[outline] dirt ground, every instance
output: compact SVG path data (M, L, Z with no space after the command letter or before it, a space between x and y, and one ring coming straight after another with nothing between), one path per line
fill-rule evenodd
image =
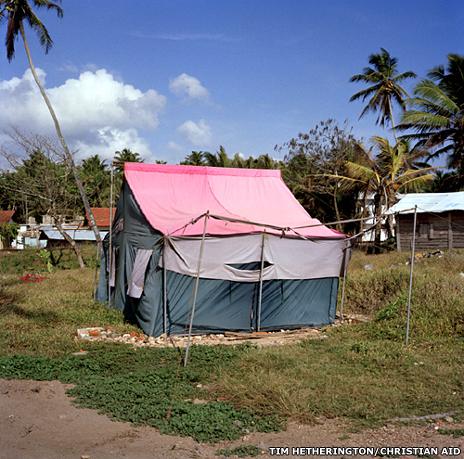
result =
M265 451L261 457L270 457L268 447L321 446L428 446L440 447L447 446L460 447L464 457L464 437L456 438L439 434L436 430L438 426L445 428L462 428L463 424L440 421L419 426L408 426L389 425L380 429L351 434L340 422L329 420L314 426L289 425L287 431L271 434L251 434L237 441L211 445L198 443L189 438L163 435L155 429L113 421L95 411L75 407L65 393L67 386L56 381L44 382L9 380L0 380L0 459L84 459L128 458L134 459L173 458L217 458L216 453L218 449L249 444L256 445Z

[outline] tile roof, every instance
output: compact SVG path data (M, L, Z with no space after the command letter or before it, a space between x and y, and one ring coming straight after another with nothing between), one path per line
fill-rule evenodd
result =
M107 207L92 207L91 209L93 214L96 221L97 227L105 228L109 228L110 224L110 209ZM112 215L114 219L115 209L115 208L112 209ZM87 217L87 222L89 219L87 215Z
M15 212L15 210L0 210L0 224L9 223L12 218Z

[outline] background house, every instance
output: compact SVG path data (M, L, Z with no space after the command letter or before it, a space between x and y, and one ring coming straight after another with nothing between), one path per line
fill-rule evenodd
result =
M15 212L15 210L0 210L0 225L4 224L11 223L13 222L12 218Z
M15 210L0 210L0 226L8 224L13 223L13 222L12 218L15 212ZM1 231L0 236L0 250L4 248L8 247L9 243L8 239L10 238L4 234Z
M95 219L98 229L102 230L108 230L111 222L114 216L116 210L114 207L111 212L112 216L110 220L110 208L106 207L92 207L91 209ZM86 215L86 224L90 227L88 215Z
M68 243L57 229L44 229L40 231L40 241L46 241L46 247L50 249L60 247L69 247ZM66 234L79 244L84 244L88 243L91 244L96 242L94 233L92 230L84 229L65 229ZM102 239L106 236L107 232L102 230L101 235Z
M417 205L416 249L448 249L464 247L464 192L453 192L451 193L413 193L405 195L400 201L389 209L388 213L396 215L396 238L398 251L410 251L413 232L414 209Z
M364 211L364 215L366 219L360 222L360 231L365 231L361 236L358 241L364 244L373 244L375 240L375 233L374 229L375 217L375 207L374 203L375 193L369 193L365 199L362 193L358 196L357 206L360 211L365 204ZM382 226L380 238L381 242L388 240L388 235L387 231L384 226ZM381 206L382 213L385 213L386 209L385 206ZM371 228L373 229L370 231L366 231Z

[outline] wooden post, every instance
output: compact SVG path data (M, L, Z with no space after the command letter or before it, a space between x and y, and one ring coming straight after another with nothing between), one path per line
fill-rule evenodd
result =
M407 309L407 314L406 333L405 344L408 345L409 341L410 323L411 305L412 289L413 279L413 275L415 256L415 242L416 236L417 214L417 204L414 209L413 230L411 249L410 275L409 284L408 298Z
M260 331L261 321L261 317L262 295L263 277L264 259L264 255L265 233L266 235L265 230L262 234L261 255L261 262L260 266L259 283L258 301L257 318L257 331Z
M207 224L209 216L209 210L205 215L203 233L201 241L197 269L197 273L195 282L194 286L192 306L190 317L189 330L188 335L188 339L185 352L184 361L184 367L187 367L189 353L191 342L191 337L195 310L200 276L201 263L204 247L204 243L206 234Z
M448 213L448 249L451 250L453 249L453 239L452 220L452 213L450 210Z

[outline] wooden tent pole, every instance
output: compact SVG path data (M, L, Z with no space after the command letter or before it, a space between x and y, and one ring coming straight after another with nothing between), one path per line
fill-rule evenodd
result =
M167 239L165 236L164 240L162 256L163 260L163 323L164 333L168 336L167 312L167 283L166 285L167 280L166 271L166 256L165 258L166 248Z
M188 335L188 339L185 352L184 361L184 367L187 366L190 347L191 345L191 339L195 310L198 291L199 285L201 264L203 253L208 219L209 217L209 209L205 215L203 233L200 245L200 249L197 268L197 273L194 286L192 306L190 317L189 330Z
M265 237L266 235L265 230L262 234L261 255L261 259L259 279L258 305L257 314L257 331L260 331L261 325L261 318L262 296L263 279L264 259L264 251Z
M348 249L349 249L351 244L350 241L347 241L347 244L344 250L344 254L343 261L344 264L343 269L342 292L340 307L339 311L341 320L343 323L344 318L343 314L345 298L345 288L346 284L347 268L348 263L347 259L347 255Z
M411 249L410 275L409 282L409 286L407 308L407 314L406 331L405 344L408 345L409 341L410 325L411 303L412 292L413 276L414 265L415 257L415 246L416 236L417 214L417 204L414 209L413 230Z
M108 270L108 306L111 307L111 279L114 260L113 261L112 248L112 228L113 198L114 176L114 164L111 162L110 180L109 217L109 232L108 259L109 263Z

